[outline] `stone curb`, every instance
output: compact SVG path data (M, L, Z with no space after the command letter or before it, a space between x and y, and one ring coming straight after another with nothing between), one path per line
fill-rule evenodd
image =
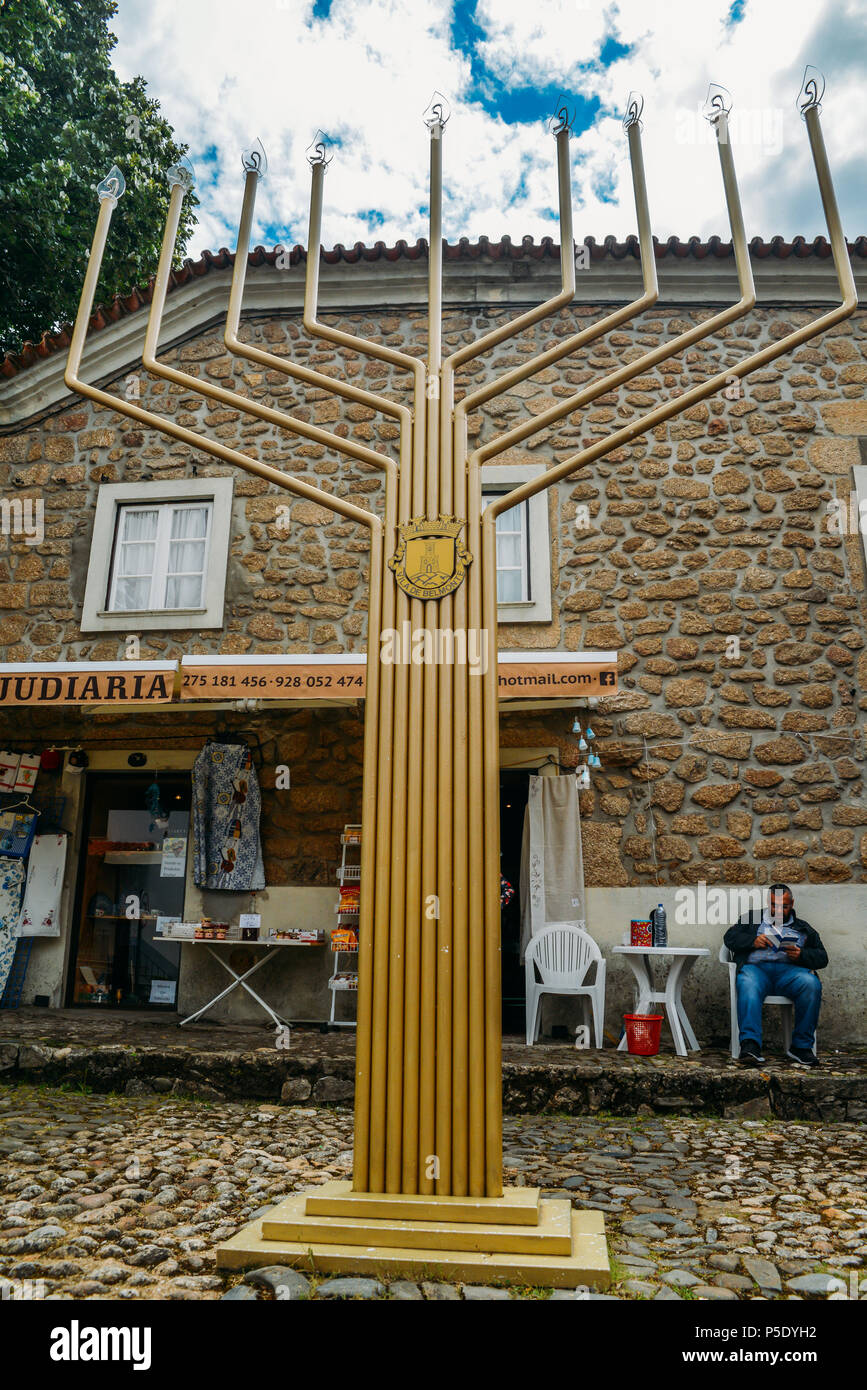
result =
M671 1071L652 1063L639 1067L605 1066L604 1062L585 1060L541 1065L503 1063L503 1102L507 1114L563 1113L568 1114L680 1114L745 1119L775 1118L824 1122L867 1121L867 1076L862 1070L805 1072L793 1069L762 1072L727 1068L723 1071L697 1064ZM87 1085L96 1093L121 1092L132 1095L169 1094L203 1100L258 1100L283 1104L351 1105L354 1092L354 1061L350 1058L319 1058L306 1061L271 1049L201 1052L164 1048L135 1048L121 1045L65 1046L0 1041L0 1081Z

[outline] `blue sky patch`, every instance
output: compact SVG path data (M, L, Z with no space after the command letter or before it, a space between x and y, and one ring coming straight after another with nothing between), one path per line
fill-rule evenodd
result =
M541 86L521 85L504 87L501 81L487 66L480 55L479 48L486 38L486 33L476 20L476 0L455 0L452 13L451 36L452 45L470 61L471 77L468 99L477 104L490 116L499 118L509 125L545 122L555 111L558 100L564 93L564 84L560 82ZM568 88L569 103L575 110L574 134L580 134L592 127L600 109L600 102L597 96L586 97ZM608 64L630 52L628 48L609 36L601 51L599 61Z
M510 205L520 201L526 200L529 195L529 191L527 183L527 176L533 165L533 161L531 156L525 154L521 156L520 165L520 171L515 190L509 200Z
M616 204L618 200L615 195L617 186L614 171L599 176L593 181L592 188L593 193L602 203Z
M475 20L476 0L454 0L451 30L452 44L460 51L472 58L475 46L486 38L485 32Z
M281 244L288 252L295 244L302 244L307 238L292 233L290 229L269 222L263 229L260 237L251 236L251 242L253 246L260 244L269 249Z
M632 48L609 35L605 40L599 54L599 64L604 67L610 66L616 61L626 57L632 52ZM734 0L733 9L744 4L746 0Z

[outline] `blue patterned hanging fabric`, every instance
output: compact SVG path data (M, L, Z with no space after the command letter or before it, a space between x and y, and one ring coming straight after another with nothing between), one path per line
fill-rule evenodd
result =
M198 756L193 771L194 880L197 887L213 890L240 892L263 888L265 884L259 829L261 794L249 747L245 744L212 744L207 745Z
M0 996L2 996L15 954L17 943L17 929L22 895L26 874L26 867L24 861L18 858L0 857Z

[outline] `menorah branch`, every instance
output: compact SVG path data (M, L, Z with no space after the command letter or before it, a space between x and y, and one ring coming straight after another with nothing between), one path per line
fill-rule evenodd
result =
M81 360L113 209L117 198L105 196L100 199L100 207L80 302L69 350L64 380L67 387L103 406L171 436L226 463L231 464L368 527L376 538L382 534L382 522L377 515L281 472L217 441L201 436L169 419L92 386L80 378Z
M539 478L520 486L495 500L485 512L485 525L493 526L498 515L634 439L724 388L732 377L741 378L777 359L851 315L857 306L857 296L847 245L843 233L822 134L817 107L810 107L805 114L812 154L819 184L841 297L839 305L783 338L709 378L706 382L676 397L604 439L574 455ZM730 147L728 139L720 137L719 143L727 185L727 195L737 213L735 248L743 248L737 263L741 280L748 273L752 289L752 277L733 167L729 167ZM711 332L721 316L717 316L671 343L647 355L632 366L643 370L661 360L658 354L671 355L677 343L683 346L683 338ZM607 379L610 388L622 374L616 373ZM485 458L484 448L478 455Z
M604 377L594 384L556 404L532 419L526 421L478 450L478 463L483 464L498 454L556 423L561 419L651 369L662 362L736 321L755 306L756 298L726 116L722 113L716 124L718 146L740 292L738 302Z
M313 163L311 169L311 189L303 325L308 332L393 365L407 369L414 374L418 398L422 399L424 384L424 364L417 358L389 347L343 331L320 322L317 317L320 260L321 227L325 168L324 163Z
M640 256L643 285L642 294L629 304L611 313L596 324L568 337L543 353L539 354L499 377L474 389L459 402L457 409L463 415L533 375L608 333L653 306L658 298L658 286L639 123L636 118L627 126L634 199L639 235ZM565 240L566 230L561 228L561 241ZM568 232L571 241L571 217Z
M402 428L411 424L411 412L407 407L388 398L366 390L340 377L331 377L251 344L243 343L238 335L246 278L247 263L257 187L260 174L257 168L248 168L246 172L236 251L224 335L224 340L229 351L287 376L341 396L400 420Z
M266 405L258 400L218 386L214 383L160 363L156 356L174 248L184 194L184 187L176 182L172 187L159 263L155 281L142 358L145 370L239 411L267 421L281 429L295 434L326 447L335 449L390 474L395 475L395 465L389 457L352 441L343 440L329 432Z
M505 324L491 330L473 343L466 344L448 357L444 366L453 373L470 361L510 338L517 335L568 305L573 300L576 289L571 184L570 131L567 125L557 132L557 154L561 289L555 296Z

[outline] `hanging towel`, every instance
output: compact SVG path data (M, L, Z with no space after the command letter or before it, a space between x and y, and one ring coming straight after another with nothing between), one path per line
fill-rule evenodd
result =
M13 788L15 792L29 793L34 788L40 765L40 756L36 754L25 753L21 756Z
M19 917L21 898L25 877L25 865L21 859L0 857L0 998L3 993L16 951L17 943L16 929Z
M530 938L552 921L585 922L585 896L577 779L571 775L552 777L530 775L529 793L524 822L521 867L521 954L522 960Z
M208 744L198 756L193 771L194 882L198 888L242 892L263 888L265 883L259 828L261 801L260 789L250 750L245 744Z
M0 751L0 791L9 792L14 790L20 767L21 755L11 751Z
M62 832L35 836L30 852L24 900L18 923L17 936L60 936L60 904L66 857L67 835Z

